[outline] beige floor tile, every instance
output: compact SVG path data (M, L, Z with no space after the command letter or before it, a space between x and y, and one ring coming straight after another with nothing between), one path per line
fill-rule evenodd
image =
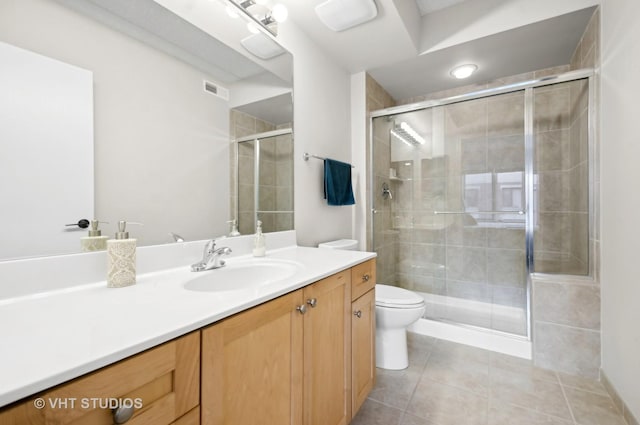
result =
M567 421L554 417L513 405L503 404L490 407L488 417L488 425L572 425L573 421Z
M527 373L520 371L513 371L504 369L492 368L490 372L491 398L499 402L504 403L512 404L542 413L568 420L571 420L571 415L559 383L533 378Z
M565 392L575 418L577 424L582 425L625 425L627 424L609 396L592 393L571 388L565 388Z
M407 409L407 413L416 417L427 419L438 425L487 425L488 399L473 393L423 378L419 383L415 393Z
M402 411L385 405L369 399L368 398L352 421L350 425L399 425L402 414Z
M423 371L423 366L410 364L409 368L400 371L377 369L376 385L368 397L374 400L403 410L407 407Z
M501 370L505 370L527 376L532 379L537 379L551 382L558 383L558 377L554 371L537 367L533 365L532 361L495 352L491 354L491 370L497 369Z
M583 377L559 373L558 375L563 386L582 390L597 393L603 395L608 395L607 391L603 384L599 381Z
M462 361L473 361L477 363L482 363L489 364L491 351L465 345L442 340L440 340L433 351L432 356L443 357L453 360Z
M465 390L473 392L485 397L489 395L489 365L484 362L479 362L472 360L460 360L455 357L449 357L445 355L433 355L428 361L423 376L428 379Z
M405 413L400 422L400 425L439 425L434 422L428 419L418 417Z
M408 352L410 365L420 366L420 365L424 366L432 352L433 352L438 340L430 337L408 332L407 337Z

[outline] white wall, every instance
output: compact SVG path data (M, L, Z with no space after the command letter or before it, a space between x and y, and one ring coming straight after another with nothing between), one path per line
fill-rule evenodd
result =
M352 234L352 216L353 206L328 206L323 197L323 162L314 158L306 162L301 158L305 152L346 162L351 162L350 123L350 76L346 70L338 65L291 22L287 22L280 26L278 39L294 56L294 189L295 223L299 246L315 246L320 242L343 238L350 238ZM356 199L356 203L364 202L364 199Z
M354 209L353 220L353 238L360 241L360 250L366 250L367 232L367 198L368 194L367 189L368 181L366 168L367 160L367 132L368 120L366 108L366 72L359 72L351 75L351 139L352 163L356 169L353 175L354 179L354 193L356 197L357 203Z
M640 418L640 281L638 266L640 231L638 216L640 209L640 192L637 185L640 180L640 132L638 127L640 82L638 71L640 67L638 48L640 44L640 3L636 0L604 0L602 6L601 145L602 163L601 167L602 238L601 259L602 315L602 369L636 418Z
M425 15L422 19L422 35L419 47L421 53L431 52L522 26L554 17L588 7L600 4L600 0L481 0L467 2L433 13Z
M130 229L132 235L145 245L169 242L168 231L176 232L188 240L203 239L226 233L229 213L229 116L227 103L203 91L203 79L211 79L204 73L170 56L108 28L51 0L1 0L0 5L0 40L92 71L94 76L96 216L111 223L103 227L103 234L113 236L117 220L144 221L144 227Z

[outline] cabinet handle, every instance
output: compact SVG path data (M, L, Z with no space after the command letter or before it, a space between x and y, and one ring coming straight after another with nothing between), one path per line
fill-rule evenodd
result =
M357 318L361 318L362 316L362 311L360 310L356 311L355 310L354 314Z
M369 274L364 274L366 275L363 275L362 279L365 283L366 282L370 280L370 276Z
M112 410L114 424L123 424L127 422L133 415L135 410L133 406L122 406Z
M309 298L311 299L307 299L306 303L312 308L315 308L317 305L317 299L315 298Z
M303 315L307 312L307 307L305 305L301 305L296 307L296 310L300 312L300 314L304 314Z

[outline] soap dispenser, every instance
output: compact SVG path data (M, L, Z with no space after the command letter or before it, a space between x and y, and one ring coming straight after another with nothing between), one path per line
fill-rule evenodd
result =
M101 231L98 227L100 223L109 224L106 222L101 222L95 219L90 221L90 229L88 232L88 236L80 237L81 251L84 252L103 251L107 249L107 244L108 236L102 236Z
M254 257L262 257L266 255L266 246L265 237L262 231L262 222L258 220L256 224L256 231L254 239L254 243L253 254Z
M240 236L242 234L238 231L237 224L237 220L235 219L233 220L227 221L227 223L230 223L230 231L229 236L232 237L236 236Z
M128 286L136 283L136 239L130 238L126 229L127 221L118 221L118 231L115 235L115 239L107 240L107 287L115 288ZM131 224L140 224L138 223L128 223Z

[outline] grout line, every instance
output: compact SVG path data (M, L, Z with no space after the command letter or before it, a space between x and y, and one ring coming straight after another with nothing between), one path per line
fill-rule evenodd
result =
M574 415L573 410L570 404L567 396L565 390L564 386L562 383L558 374L558 372L554 372L558 381L567 406L569 410L572 419L575 425L577 422Z

